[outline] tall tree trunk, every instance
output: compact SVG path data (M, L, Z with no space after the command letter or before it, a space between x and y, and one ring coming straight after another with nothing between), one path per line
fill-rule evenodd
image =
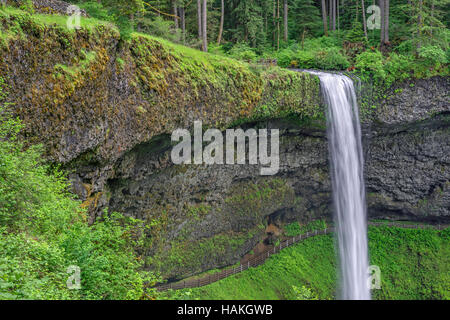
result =
M327 17L326 3L325 0L321 0L322 8L322 16L324 32L325 36L328 36Z
M180 14L181 24L182 34L182 38L183 44L186 44L186 29L185 12L185 7L183 6L179 8Z
M198 36L199 40L202 40L202 3L201 1L203 0L197 0L197 13L198 31Z
M389 43L389 14L390 0L385 0L384 9L385 12L384 17L385 22L384 25L384 43L387 44Z
M381 22L380 39L380 43L381 47L383 46L385 41L384 40L385 32L384 27L385 29L385 21L384 16L385 12L384 8L385 0L379 0L380 8Z
M329 22L328 20L329 26L329 30L332 31L332 0L327 0L328 2L328 11L329 17L328 15Z
M283 14L284 22L284 40L285 42L288 41L288 5L287 0L284 0L284 16Z
M221 0L221 14L219 30L218 38L217 42L219 46L220 45L222 37L224 21L224 0Z
M276 1L278 0L273 0L273 47L276 47Z
M366 41L368 40L367 29L367 23L366 18L365 5L364 0L361 0L362 8L363 25L364 33Z
M177 4L175 0L173 3L173 9L174 19L175 29L179 29L178 15L178 13Z
M207 0L203 0L202 11L202 48L204 52L207 52L208 50L207 37Z
M417 51L421 48L421 44L422 22L423 24L422 18L423 20L422 14L423 4L423 0L419 0L418 5L418 18L417 25L418 31L417 38L418 36L417 43L417 47L416 45Z
M333 31L336 31L336 0L331 0L333 11L332 9L333 14L332 12L332 19L333 17L332 21Z
M337 29L339 33L340 30L340 0L337 0Z
M279 50L280 46L280 0L277 0L277 51Z

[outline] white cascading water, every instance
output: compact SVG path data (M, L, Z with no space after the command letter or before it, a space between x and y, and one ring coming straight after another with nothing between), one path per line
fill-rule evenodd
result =
M321 88L325 103L328 107L327 121L332 185L340 263L341 299L352 300L369 300L371 296L367 283L368 275L368 255L367 222L364 181L363 176L363 159L358 106L355 92L352 80L343 75L318 72L310 72L320 76Z

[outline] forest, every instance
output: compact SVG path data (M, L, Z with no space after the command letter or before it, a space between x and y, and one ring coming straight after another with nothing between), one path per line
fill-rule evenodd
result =
M75 1L92 16L100 19L113 21L119 26L124 37L135 31L146 33L201 50L254 63L272 63L284 67L355 71L385 86L410 77L421 78L439 74L448 74L449 41L450 1L446 0L372 0L229 0L174 0L170 1L116 0Z

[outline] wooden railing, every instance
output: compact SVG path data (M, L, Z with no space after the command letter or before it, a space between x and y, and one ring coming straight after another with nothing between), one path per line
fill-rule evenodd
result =
M206 275L200 278L183 280L173 283L169 283L157 286L155 287L159 291L165 291L170 289L177 290L187 288L192 288L204 286L241 272L250 268L258 266L264 263L267 258L294 244L311 237L321 235L332 233L335 231L335 227L331 226L322 230L317 230L291 237L279 243L279 245L273 246L254 257L250 259L245 263L233 268L223 270L214 274ZM397 227L415 229L425 229L429 228L441 230L445 229L447 225L429 225L407 224L392 222L387 223L379 222L369 222L369 226L376 226Z

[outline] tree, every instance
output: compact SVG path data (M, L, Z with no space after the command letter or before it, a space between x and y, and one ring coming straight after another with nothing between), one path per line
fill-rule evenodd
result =
M383 0L385 1L384 6L384 44L388 44L389 42L389 15L390 1L388 0Z
M304 38L304 36L320 36L322 31L322 21L320 15L320 8L315 5L315 0L296 0L298 1L293 1L289 8L289 37L292 39L300 40Z
M325 0L321 0L322 10L322 16L324 32L325 36L328 36L327 17L326 3Z
M177 3L175 0L173 3L173 9L174 21L175 29L178 29L179 28L178 15Z
M284 41L288 41L288 4L287 0L284 0L283 21L284 19Z
M202 49L205 53L206 52L208 51L207 32L207 0L203 0L202 9Z
M221 0L221 15L220 20L219 33L217 42L219 46L220 45L222 37L224 21L224 0Z
M384 11L385 0L378 0L380 1L379 6L380 4L381 23L380 36L380 46L383 47L384 43L385 29L384 31L385 25L385 21L384 17L385 9Z
M202 40L202 0L197 0L197 13L198 31L198 36L199 40Z
M364 33L366 41L368 40L367 29L367 23L366 18L365 5L364 0L361 0L362 10L363 23Z
M180 15L182 34L182 38L183 44L186 44L186 23L185 10L184 3L179 9Z
M330 29L334 31L336 30L336 0L329 0L330 4Z

